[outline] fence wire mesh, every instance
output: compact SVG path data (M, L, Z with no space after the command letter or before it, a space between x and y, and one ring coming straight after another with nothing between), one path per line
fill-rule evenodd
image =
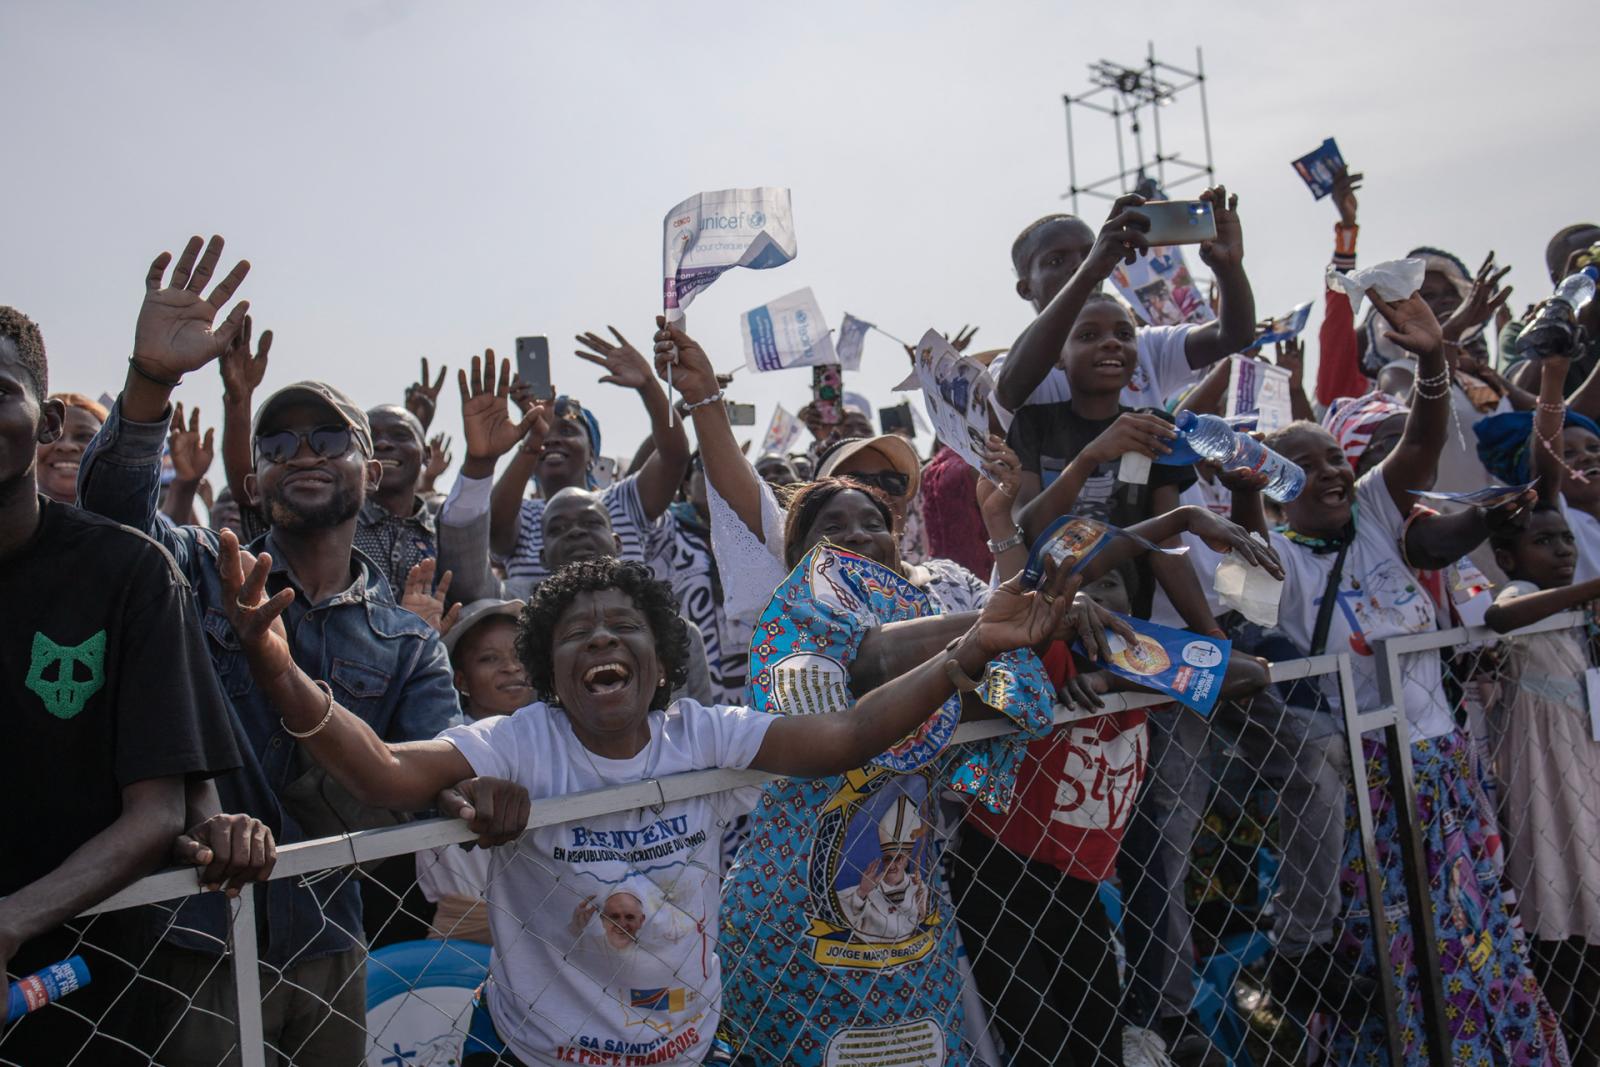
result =
M1116 698L1102 715L1059 710L1054 733L1028 747L1011 812L998 816L943 788L939 773L897 774L873 768L813 783L773 781L751 772L699 772L535 804L534 825L517 845L468 850L462 825L438 820L285 847L273 880L296 888L295 907L353 889L363 897L361 928L347 930L324 914L318 952L273 942L268 891L194 895L192 871L150 877L57 934L48 952L87 958L94 981L0 1035L0 1063L472 1065L528 1063L953 1064L1284 1064L1477 1062L1477 1034L1496 1032L1516 1062L1593 1062L1600 1049L1600 817L1583 677L1597 659L1589 628L1568 619L1503 641L1484 631L1423 635L1373 650L1383 701L1360 697L1347 655L1276 663L1268 690L1218 705L1207 718L1145 697ZM577 857L610 862L619 876L602 887L571 872ZM49 1059L27 1059L45 1025L55 1028ZM980 722L961 727L968 744L1008 729Z

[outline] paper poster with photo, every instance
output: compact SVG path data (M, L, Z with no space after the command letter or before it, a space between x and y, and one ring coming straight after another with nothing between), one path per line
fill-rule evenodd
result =
M1288 370L1248 356L1237 354L1229 357L1231 362L1224 418L1255 417L1256 429L1263 433L1272 433L1289 425L1293 420L1290 398L1290 374Z
M771 419L755 455L759 456L770 453L787 454L800 439L805 429L803 423L780 404L775 406Z
M1111 672L1145 687L1164 693L1204 716L1209 716L1220 694L1231 649L1231 642L1157 624L1131 616L1115 613L1135 631L1136 639L1132 644L1108 630L1107 637L1112 656L1103 664ZM1078 640L1073 646L1076 651L1093 660Z
M1000 419L1002 428L1008 427L1010 417L992 404L994 382L986 367L974 358L964 357L937 330L929 329L916 347L915 370L918 386L922 389L927 412L936 436L976 469L981 470L982 461L978 451L991 431L990 412Z
M833 342L820 309L811 290L805 287L747 312L741 317L741 332L747 367L756 372L779 370L790 367L811 366L838 363Z
M722 273L732 268L767 269L792 261L797 251L789 189L774 186L698 193L675 206L665 217L663 251L664 305L669 321L682 321L684 308Z
M1252 349L1298 337L1304 330L1309 319L1312 303L1308 301L1297 305L1289 311L1270 320L1251 345Z
M1150 325L1202 324L1215 320L1215 314L1188 269L1180 246L1153 247L1131 264L1119 264L1110 274L1113 285L1144 322Z
M1346 165L1334 138L1327 138L1318 148L1293 161L1292 165L1313 194L1314 199L1319 200L1330 194L1336 181L1336 174Z

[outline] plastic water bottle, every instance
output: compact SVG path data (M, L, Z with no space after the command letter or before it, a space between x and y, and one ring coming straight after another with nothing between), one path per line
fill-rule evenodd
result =
M1236 433L1223 418L1212 415L1198 415L1190 411L1181 411L1176 418L1176 425L1194 451L1205 458L1219 462L1225 470L1245 469L1266 474L1270 480L1263 491L1274 500L1283 503L1296 499L1305 486L1305 475L1301 468L1246 434Z
M1545 304L1534 321L1518 336L1517 349L1519 356L1534 358L1568 353L1574 340L1576 315L1595 295L1596 283L1600 278L1600 268L1589 265L1563 279L1551 300Z
M29 1013L40 1009L63 996L86 986L90 981L89 969L81 956L75 955L65 960L51 965L11 985L8 991L7 1025Z

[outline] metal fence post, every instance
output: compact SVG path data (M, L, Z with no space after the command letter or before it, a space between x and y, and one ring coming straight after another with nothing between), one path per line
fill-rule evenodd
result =
M1365 877L1371 918L1370 925L1380 997L1385 1018L1387 1045L1391 1064L1397 1067L1405 1062L1405 1046L1401 1038L1398 1004L1389 949L1391 937L1383 895L1382 877L1376 849L1374 820L1363 745L1363 715L1357 706L1353 676L1348 654L1339 656L1338 685L1350 756L1351 778L1365 869Z
M1400 848L1412 930L1414 960L1418 970L1425 1033L1432 1063L1450 1063L1450 1042L1442 986L1442 978L1423 830L1417 817L1415 783L1410 750L1410 729L1405 710L1399 650L1389 641L1379 641L1376 653L1379 663L1378 679L1382 701L1397 711L1393 721L1385 726L1390 795L1396 817L1397 843ZM1413 654L1439 655L1436 649Z
M247 887L237 899L232 925L232 948L231 957L237 1009L237 1027L242 1067L266 1067L255 916L256 887Z

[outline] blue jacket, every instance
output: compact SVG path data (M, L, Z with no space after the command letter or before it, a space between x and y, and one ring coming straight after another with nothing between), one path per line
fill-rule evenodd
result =
M278 794L306 768L277 713L253 682L246 659L222 607L222 590L217 565L220 540L213 530L162 523L157 508L161 458L168 422L136 423L121 418L120 399L82 459L78 498L83 508L148 533L168 548L194 589L214 669L250 746L239 770L216 780L223 810L248 813L270 824L280 845L305 840L307 836L280 802ZM358 552L352 551L350 587L313 605L283 563L271 530L249 546L253 552L269 551L274 559L267 595L292 585L298 594L284 616L296 663L312 678L327 681L340 704L366 721L380 737L392 742L430 739L454 721L460 710L446 654L437 634L417 615L398 606L381 572ZM344 951L361 942L361 900L352 871L341 871L307 884L300 878L273 880L258 899L262 962L278 966ZM167 941L220 955L226 945L229 915L224 897L214 893L185 899Z

